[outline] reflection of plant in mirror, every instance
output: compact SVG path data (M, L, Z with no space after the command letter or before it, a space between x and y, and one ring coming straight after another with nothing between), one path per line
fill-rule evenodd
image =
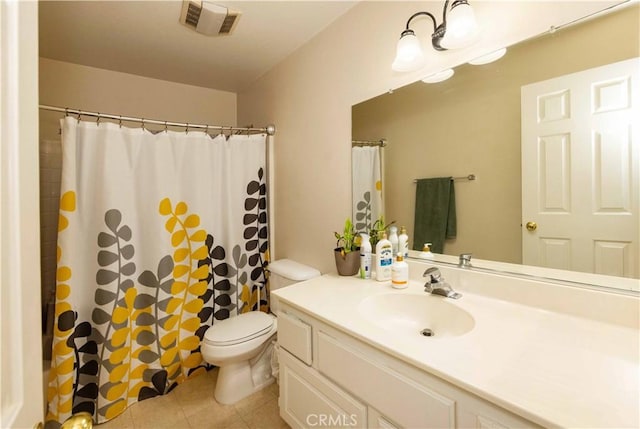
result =
M396 222L395 220L390 222L390 223L385 225L384 219L384 215L380 215L380 216L373 224L369 234L371 243L373 248L375 249L375 247L378 242L382 237L382 233L386 231L390 226L395 224Z
M337 240L336 246L336 250L340 250L340 252L344 257L344 254L349 253L358 249L360 243L361 237L357 235L351 220L350 218L347 218L345 222L343 233L334 232L334 235Z

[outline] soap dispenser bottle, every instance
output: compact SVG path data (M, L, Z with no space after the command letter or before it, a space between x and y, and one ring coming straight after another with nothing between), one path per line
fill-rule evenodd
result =
M408 286L408 264L404 260L402 252L398 252L395 261L392 266L392 288L403 289Z
M397 227L392 225L389 229L390 233L388 239L391 243L392 247L392 254L394 257L398 253L399 239L397 232Z
M400 229L400 234L398 238L398 251L403 254L403 258L407 258L409 249L408 236L406 230L406 229L403 225Z
M430 250L430 245L431 247L432 243L425 243L423 247L423 249L419 256L420 258L427 259L433 259L433 254Z
M386 281L391 280L391 270L393 259L392 247L391 242L387 239L387 235L383 231L382 237L376 245L376 281Z
M371 279L372 263L372 248L370 240L369 235L365 233L361 233L360 260L360 266L359 277L363 279Z

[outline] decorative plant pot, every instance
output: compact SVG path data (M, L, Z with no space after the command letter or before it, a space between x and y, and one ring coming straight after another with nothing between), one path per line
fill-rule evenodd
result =
M336 267L339 275L344 276L352 276L358 273L360 266L360 255L358 250L347 253L343 255L341 253L341 248L335 248L334 252Z

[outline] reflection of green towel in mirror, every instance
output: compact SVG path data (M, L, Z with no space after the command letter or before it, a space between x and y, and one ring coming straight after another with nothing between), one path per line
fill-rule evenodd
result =
M431 250L435 253L443 253L445 238L456 238L456 222L455 195L452 177L421 179L417 180L414 225L414 250L422 250L424 243L432 243Z

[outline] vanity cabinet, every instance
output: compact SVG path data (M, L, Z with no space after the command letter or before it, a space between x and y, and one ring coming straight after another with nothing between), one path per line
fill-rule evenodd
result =
M293 428L318 427L348 427L363 428L367 427L367 409L366 405L334 384L312 368L313 360L312 350L313 338L313 330L312 325L289 311L281 311L278 317L279 371L279 384L280 390L279 405L281 417Z
M291 308L281 301L278 334L280 369L280 412L283 419L293 428L331 427L408 428L458 428L497 429L523 427L532 428L536 425L485 400L386 353L297 309Z

